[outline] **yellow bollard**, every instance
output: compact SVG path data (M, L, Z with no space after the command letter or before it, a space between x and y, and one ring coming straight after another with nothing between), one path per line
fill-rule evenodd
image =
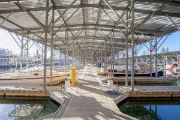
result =
M73 87L77 86L76 73L75 67L73 66L72 65L71 74L71 81L70 82Z

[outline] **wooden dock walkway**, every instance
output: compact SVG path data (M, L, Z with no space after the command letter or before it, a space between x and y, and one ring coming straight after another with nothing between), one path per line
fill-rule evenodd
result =
M120 112L113 98L110 97L107 93L107 88L100 85L99 84L99 80L96 74L96 73L91 66L87 66L80 72L79 73L78 86L76 87L72 87L68 85L67 84L66 89L70 94L71 92L71 98L69 102L65 107L64 111L58 112L57 113L53 119L58 120L136 120L136 119ZM52 115L51 117L43 118L48 120L52 118Z

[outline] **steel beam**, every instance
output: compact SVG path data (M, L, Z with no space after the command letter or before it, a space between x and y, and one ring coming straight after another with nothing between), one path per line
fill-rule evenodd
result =
M97 33L100 33L100 37L99 35L97 36L78 36L78 35L77 33L76 39L77 39L81 40L85 38L88 39L92 39L96 38L96 40L103 40L102 37L103 36L104 38L109 39L110 37L109 36L105 36L104 34L102 35L102 32L98 32L101 30L98 30ZM127 39L124 38L114 38L116 42L123 42ZM140 40L135 42L141 43L139 42L145 40L143 39L137 39ZM61 40L65 40L67 38L62 37L64 38L61 38ZM60 40L58 39L54 39L55 42ZM71 37L69 37L69 39L74 39ZM130 40L128 40L128 43L130 43ZM85 40L84 39L84 41L85 41ZM125 44L125 43L124 42L124 44Z
M157 63L157 49L158 51L157 47L158 43L157 45L157 38L155 38L155 77L159 77L158 76Z
M125 32L119 27L109 14L103 9L104 12L110 19L120 32L125 36L126 36Z
M149 41L150 45L150 50L149 48L150 52L149 60L150 64L150 77L152 77L152 55L153 47L151 43Z
M179 26L174 22L172 18L167 15L169 14L166 15L172 23L173 24L176 26L177 30L180 30L180 26Z
M54 42L54 39L53 41L54 37L54 33L53 35L54 31L54 26L53 28L54 22L54 9L52 10L52 14L51 27L51 54L50 58L51 56L50 63L51 61L50 66L50 77L51 83L52 85L53 71L53 59L54 61L53 57L54 55L53 56L54 52L53 49L54 51L54 44L53 46Z
M138 24L135 28L135 32L137 30L150 19L152 18L155 13L161 10L164 6L164 4L161 4L163 5L159 5L161 6L157 8L159 9L157 9L153 12L152 13L147 15L140 24Z
M105 29L109 29L110 32L111 29L115 29L115 33L117 30L117 32L119 31L118 28L124 31L125 31L125 27L117 25L118 24L114 25L100 24L95 25L97 24L84 24L86 25L80 24L70 24L67 26L71 29L69 30L77 30L82 29L83 26L90 26L95 28L86 28L89 29L96 30L95 26L96 27L100 27L98 28L103 30ZM25 32L27 31L31 31L33 34L33 31L39 33L37 32L43 29L41 28L37 27L35 28L31 28L17 29L9 30L12 32L18 32L22 31L21 32L25 31ZM153 30L143 29L137 29L139 30L134 33L142 35L141 34L143 33L145 35L152 36L154 32ZM54 26L54 30L55 28L59 28L59 30L56 30L55 33L56 33L61 30L61 32L64 32L66 27L68 27L63 24L60 26ZM157 31L155 32L159 34L157 35L167 34L169 34L164 31ZM81 27L80 28L76 28L77 27ZM63 29L63 30L60 29L64 28ZM76 27L74 28L72 27ZM42 33L41 31L40 33Z
M64 16L65 13L70 9L71 9L71 6L78 0L74 0L69 6L70 7L68 7L62 12L62 16ZM55 10L57 5L55 4L54 0L51 0L51 1L53 5L53 9L51 10ZM54 20L53 27L61 17L60 15L59 17ZM51 22L52 22L52 21L51 20Z
M21 47L21 46L13 35L13 34L9 32L9 33L18 46L20 49Z
M25 29L21 26L10 20L0 15L0 18L16 26L19 28L24 30ZM2 25L1 26L2 28Z
M82 12L83 20L83 24L87 24L88 22L88 15L89 17L88 9L84 8L82 8ZM81 0L81 5L86 4L88 4L88 0ZM85 33L85 37L86 36L88 35L86 29L84 29ZM86 26L83 27L86 28Z
M131 29L132 43L131 42L132 46L131 44L132 48L132 59L131 63L132 67L131 72L131 90L134 91L134 0L131 0L131 18L132 20L131 25Z
M125 45L126 53L126 69L125 73L126 71L125 75L126 73L125 78L125 87L129 86L128 85L128 61L129 63L128 59L129 61L128 54L129 51L128 50L129 48L128 43L129 39L128 41L129 37L128 39L129 28L127 27L128 25L128 18L129 20L128 16L128 12L127 9L125 13L126 15L126 47Z
M78 4L80 5L60 5L56 6L55 10L56 8L56 10L59 9L59 10L61 9L76 8L90 8L88 7L94 8L98 8L100 7L105 9L109 9L118 10L116 11L120 10L124 11L126 9L125 7L115 6L111 5L110 7L112 7L110 9L109 7L109 6L106 5L90 4L82 4L84 5ZM157 12L153 15L158 16L166 16L167 13L170 17L180 17L180 14L179 13L165 12L160 11L158 12ZM0 14L4 14L11 13L13 11L14 13L19 12L25 12L21 9L12 9L10 10L2 10L1 9ZM150 14L155 11L151 10L146 10L135 8L134 11L138 13L149 14ZM28 11L44 11L47 9L44 7L40 7L36 8L27 8ZM179 6L180 6L180 3L178 3L174 5ZM50 10L51 10L54 8L52 7L47 8ZM163 4L163 3L164 2L160 3ZM127 10L130 11L130 9Z
M31 18L39 25L44 29L45 27L32 13L27 9L23 7L20 3L21 2L15 2L16 5L25 12L26 12L29 17ZM48 9L47 7L46 9Z
M122 17L121 19L121 17L111 6L106 0L102 0L106 3L104 4L108 4L107 5L118 17L125 26L126 26L126 23ZM128 26L127 25L127 27L128 27Z
M46 74L47 70L46 66L47 60L47 42L48 28L48 18L49 8L48 10L49 4L49 0L46 0L46 14L45 18L46 16L45 21L45 27L44 25L45 33L45 37L44 50L44 89L46 92L46 76L47 78Z
M172 1L174 0L135 0L135 2L144 3L153 3L164 4L174 6L180 6L180 5L179 1L174 1L176 0Z

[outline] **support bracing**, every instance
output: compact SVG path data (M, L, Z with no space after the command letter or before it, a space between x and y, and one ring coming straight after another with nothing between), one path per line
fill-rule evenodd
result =
M45 29L44 27L45 33L45 39L44 52L44 90L46 90L46 80L47 74L46 76L47 67L46 69L47 55L47 42L48 28L48 16L49 8L48 10L49 4L49 0L47 0L46 3L46 14L45 18L46 16L45 21L46 19L45 24Z

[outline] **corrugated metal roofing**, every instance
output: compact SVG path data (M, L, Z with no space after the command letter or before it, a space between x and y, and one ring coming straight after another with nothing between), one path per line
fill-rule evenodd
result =
M52 12L55 8L55 13L54 20L55 18L54 29L55 33L54 38L54 46L58 49L64 49L65 43L68 41L74 43L74 44L69 45L69 48L73 47L77 47L85 49L99 49L100 46L104 49L106 48L111 49L112 46L117 46L115 50L122 50L125 46L125 38L121 31L126 31L126 25L119 19L119 15L126 23L126 17L125 12L127 9L130 13L130 5L127 4L131 2L127 0L50 0L49 8L49 12L48 23L50 25L52 18ZM180 0L134 0L134 7L135 15L134 19L135 27L135 43L138 44L146 41L154 36L160 36L165 35L178 30L180 23ZM29 36L43 43L43 39L45 36L44 32L46 9L46 0L0 0L0 23L1 27L10 31L15 32L21 35L25 35L30 34ZM51 41L51 29L49 26L48 39L48 45ZM105 46L105 41L109 41L106 47L101 46ZM132 19L129 18L128 22L131 23ZM131 38L131 35L128 37ZM114 43L111 41L114 40ZM65 37L69 37L68 39ZM104 3L107 2L108 4ZM121 30L117 29L120 28Z

